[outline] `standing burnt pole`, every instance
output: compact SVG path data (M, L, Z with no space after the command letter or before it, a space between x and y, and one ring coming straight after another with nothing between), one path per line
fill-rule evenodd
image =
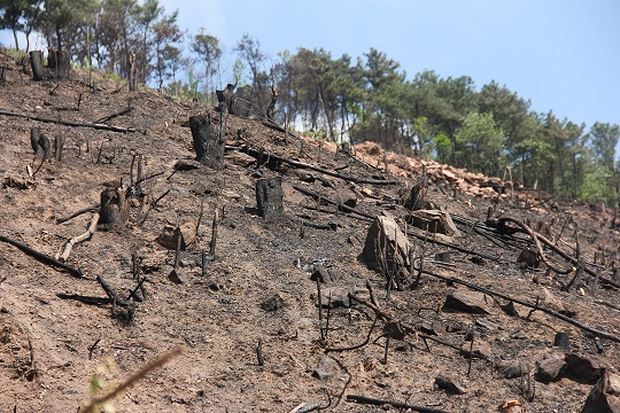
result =
M109 228L113 227L118 228L125 226L128 218L128 205L125 196L125 191L121 188L108 188L101 193L100 219L99 222L105 228Z
M275 177L256 180L256 193L257 209L260 216L264 218L266 222L272 222L278 220L283 214L283 195L281 183L281 178Z
M45 74L43 63L43 52L39 50L34 50L29 52L30 61L33 74L33 80L38 81L44 80Z
M211 168L220 169L223 167L223 163L225 147L225 139L221 125L219 129L212 125L212 120L209 115L199 115L195 116L191 116L189 120L190 127L193 139L193 144L196 155L196 159L203 164Z

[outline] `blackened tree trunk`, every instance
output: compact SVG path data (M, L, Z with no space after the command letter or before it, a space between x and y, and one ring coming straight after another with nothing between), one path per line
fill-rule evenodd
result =
M203 164L214 169L221 169L223 166L223 162L225 146L225 136L222 130L211 124L211 120L209 116L199 115L197 116L191 116L189 120L190 128L192 133L194 148L196 155L196 159Z
M128 217L128 205L126 201L124 189L118 188L119 189L109 188L101 192L100 218L99 223L109 227L121 227L126 224Z
M45 74L43 63L43 55L42 51L36 50L38 51L30 51L29 53L31 66L33 74L33 80L37 81L44 80Z
M257 208L259 215L265 219L265 221L272 222L278 220L283 214L283 195L281 183L281 178L277 177L275 178L271 178L259 179L256 183L256 194Z
M48 52L48 64L47 66L54 79L58 79L60 80L65 79L68 77L70 66L70 60L67 52L62 50L52 49L50 48Z

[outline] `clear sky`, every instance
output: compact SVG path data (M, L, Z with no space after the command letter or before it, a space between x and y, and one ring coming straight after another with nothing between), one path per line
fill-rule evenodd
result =
M409 77L424 69L431 69L443 76L470 75L479 87L493 79L531 100L533 109L542 113L551 109L559 116L590 125L596 120L620 123L620 1L612 0L304 0L161 0L168 11L179 9L179 23L191 33L202 27L220 38L225 52L230 52L237 40L246 32L260 41L265 52L275 58L278 52L285 49L293 51L300 47L328 49L336 58L345 52L356 58L373 46L400 62ZM231 64L225 60L223 66Z

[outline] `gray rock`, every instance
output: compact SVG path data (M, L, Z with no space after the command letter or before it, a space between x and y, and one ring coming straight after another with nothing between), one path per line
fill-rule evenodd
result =
M337 374L338 370L338 365L334 360L329 357L325 356L321 361L317 367L312 371L312 376L321 380L325 380Z
M264 310L270 312L274 312L284 307L285 303L284 299L278 294L274 294L263 301L260 306Z
M474 293L462 291L452 291L447 297L442 308L442 311L447 312L461 312L475 314L490 314L485 308L485 304L478 293Z
M526 366L522 365L513 365L506 367L503 372L503 374L504 378L509 379L517 378L525 375L528 373L528 369Z
M548 383L556 381L560 379L565 372L566 368L566 362L562 356L563 355L554 355L538 363L537 364L537 371L535 375L536 380L543 383Z
M436 376L435 381L435 385L440 389L445 391L446 393L456 395L465 394L466 390L451 377L445 374L441 374Z

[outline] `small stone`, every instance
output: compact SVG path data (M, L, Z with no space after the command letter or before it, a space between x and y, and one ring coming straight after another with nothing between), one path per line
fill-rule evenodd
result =
M508 315L515 317L519 317L519 314L516 309L513 301L511 301L504 305L501 305L501 309Z
M177 227L176 228L168 225L165 226L161 234L158 236L157 241L160 245L168 249L172 250L176 249L179 235L181 238L181 249L184 250L188 248L195 240L196 232L196 222L189 221Z
M446 375L441 374L436 376L435 380L435 384L439 389L443 390L447 393L456 395L461 394L465 394L466 390L452 378Z
M341 189L336 192L335 201L341 210L345 211L349 210L346 207L350 207L353 208L357 205L357 198L356 194L352 191L347 189ZM344 205L344 207L341 206Z
M398 321L388 321L383 328L383 334L388 337L398 340L402 340L405 338L406 334L402 327L401 323Z
M525 413L525 409L523 405L520 401L512 399L513 400L504 400L498 407L498 411L501 413Z
M312 371L312 376L321 380L325 380L331 377L336 374L338 370L338 366L336 362L331 358L326 356L321 361L317 367Z
M315 270L311 275L310 280L314 281L318 280L323 283L328 283L332 281L332 278L330 272L322 265L315 265Z
M562 356L556 354L538 363L537 371L535 375L536 380L543 383L548 383L556 381L560 379L564 373L566 369L566 362Z
M517 263L521 263L527 267L532 268L538 268L540 265L540 257L537 251L526 249L522 250L517 259Z
M176 284L183 284L184 282L177 270L173 269L169 274L168 278L173 282Z
M491 346L487 343L479 340L475 340L470 355L470 350L471 342L464 342L461 347L461 354L467 358L471 357L481 359L487 359L491 357L492 353Z
M423 321L417 328L420 331L426 334L433 335L437 336L441 328L440 324L436 322Z
M479 294L460 291L454 291L447 296L441 311L448 312L461 312L475 314L490 314L484 307L484 301L479 298Z
M211 282L208 286L209 290L216 292L222 289L222 285L217 282Z
M264 310L270 312L274 312L284 307L285 303L284 299L278 294L274 294L263 301L260 306Z
M347 288L345 287L332 287L330 288L326 288L321 290L321 301L322 307L328 308L333 308L342 307L349 308L351 305L351 301L348 294L355 295L359 295L367 292L367 290L362 288L354 287Z
M526 366L520 365L513 365L506 367L503 372L503 374L504 378L509 379L517 378L523 376L528 373L528 369Z
M592 390L585 403L580 413L620 413L620 375L606 371L603 371L602 375Z

